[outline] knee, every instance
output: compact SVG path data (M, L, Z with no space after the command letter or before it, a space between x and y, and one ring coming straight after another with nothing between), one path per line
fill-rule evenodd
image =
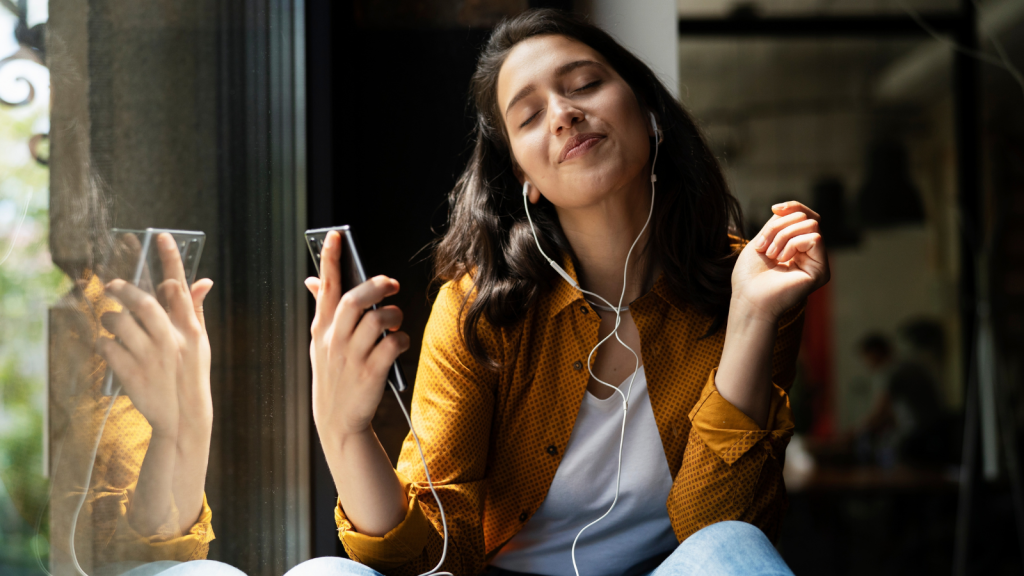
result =
M747 543L753 545L766 545L771 547L771 543L759 528L750 523L738 521L722 521L707 526L690 536L685 542L693 541L704 546L710 545L716 547L724 544L732 547L739 543Z
M304 562L296 566L286 573L285 576L381 576L378 572L362 564L347 559L336 557L319 557Z
M692 535L679 545L676 552L671 558L684 563L689 569L679 571L684 574L698 574L720 576L756 575L761 576L792 576L792 573L772 544L761 530L752 524L736 521L725 521L707 526Z
M174 565L154 574L159 574L159 576L245 576L245 573L234 567L221 562L210 560L194 560L182 563L174 563ZM135 575L132 571L131 575Z

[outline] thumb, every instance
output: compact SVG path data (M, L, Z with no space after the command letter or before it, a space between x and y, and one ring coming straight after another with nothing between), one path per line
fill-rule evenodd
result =
M309 277L305 279L304 283L307 288L312 294L315 300L318 295L320 287L320 279L316 277Z
M192 299L196 316L203 330L206 330L203 304L206 297L212 289L213 285L213 280L206 278L194 282L191 288Z

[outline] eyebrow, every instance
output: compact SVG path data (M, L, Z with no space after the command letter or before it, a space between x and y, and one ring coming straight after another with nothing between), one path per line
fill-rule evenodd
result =
M588 66L594 66L603 69L607 68L603 64L590 60L578 60L560 66L555 72L555 77L560 78L581 67ZM518 91L506 107L506 118L514 105L524 98L533 93L536 89L535 85L531 84Z

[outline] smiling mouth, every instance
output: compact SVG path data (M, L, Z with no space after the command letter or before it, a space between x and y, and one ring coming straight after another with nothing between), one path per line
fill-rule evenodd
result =
M592 148L602 141L605 137L599 134L592 133L588 134L581 134L570 138L563 149L559 163L584 155Z

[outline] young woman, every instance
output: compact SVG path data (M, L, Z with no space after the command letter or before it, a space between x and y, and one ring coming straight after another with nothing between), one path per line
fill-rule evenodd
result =
M450 226L434 252L440 288L424 337L411 412L437 496L431 490L411 435L394 470L370 426L392 361L409 346L395 306L363 312L400 288L394 280L379 276L342 294L339 285L339 236L332 234L324 245L322 275L306 282L318 300L311 347L314 417L340 497L336 513L341 540L352 560L322 559L300 567L321 573L418 575L432 570L443 559L442 570L461 576L485 573L554 575L789 573L765 536L776 537L785 502L781 460L793 426L786 391L793 379L805 296L829 280L815 212L794 201L776 205L771 218L749 245L732 235L741 222L739 207L694 122L648 67L599 29L565 13L539 9L504 22L494 30L471 81L477 116L474 154L451 196ZM544 256L550 256L581 289L564 279ZM579 532L611 507L602 521Z

